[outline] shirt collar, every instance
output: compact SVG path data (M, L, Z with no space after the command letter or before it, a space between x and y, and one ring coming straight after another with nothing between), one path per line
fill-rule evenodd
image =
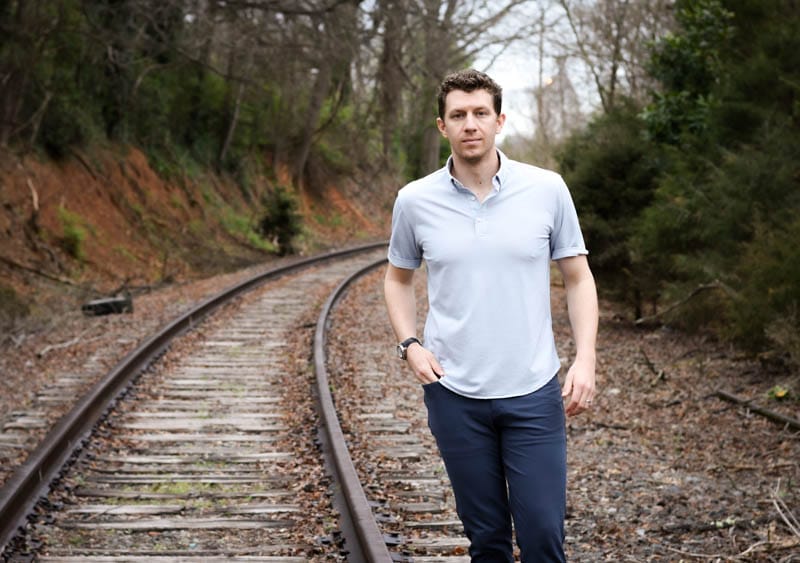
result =
M500 162L499 168L492 180L494 191L499 192L500 190L506 182L508 171L508 167L507 163L508 159L504 153L499 149L495 148L497 152ZM452 184L455 188L463 190L466 189L452 174L453 157L450 155L446 163L445 168Z

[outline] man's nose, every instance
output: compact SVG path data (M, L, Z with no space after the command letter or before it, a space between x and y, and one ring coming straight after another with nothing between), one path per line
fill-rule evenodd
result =
M467 113L465 121L465 128L468 129L475 129L476 125L476 120L475 116L471 113Z

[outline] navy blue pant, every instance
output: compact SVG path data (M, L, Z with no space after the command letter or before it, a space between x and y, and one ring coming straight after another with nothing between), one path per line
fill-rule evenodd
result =
M524 396L501 399L471 399L452 392L437 382L424 385L429 427L436 440L453 488L458 513L470 543L471 562L513 562L512 516L522 562L562 562L566 561L563 549L566 502L566 438L563 402L557 376L542 388Z

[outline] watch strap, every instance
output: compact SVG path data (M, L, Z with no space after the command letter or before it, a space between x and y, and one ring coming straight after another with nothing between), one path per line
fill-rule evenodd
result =
M410 337L402 341L400 345L404 348L408 348L412 343L416 343L421 345L421 341L416 337Z
M408 348L411 344L416 343L421 345L421 341L415 337L410 337L398 344L398 348L399 354L401 359L406 360L406 353Z

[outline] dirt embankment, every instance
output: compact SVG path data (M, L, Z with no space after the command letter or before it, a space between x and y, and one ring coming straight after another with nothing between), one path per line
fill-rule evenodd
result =
M228 177L206 172L158 174L141 151L130 147L113 147L74 153L62 162L47 161L36 155L19 156L0 152L0 318L8 331L10 317L33 319L61 306L74 307L77 301L127 288L135 290L167 282L201 278L270 259L275 253L275 240L262 240L252 230L265 213L264 197L279 185L290 186L286 171L278 170L252 174L245 189ZM390 210L388 200L393 193L389 182L361 198L357 179L342 181L319 174L325 181L288 189L302 218L302 234L296 238L296 249L303 254L356 239L376 239L386 236Z

